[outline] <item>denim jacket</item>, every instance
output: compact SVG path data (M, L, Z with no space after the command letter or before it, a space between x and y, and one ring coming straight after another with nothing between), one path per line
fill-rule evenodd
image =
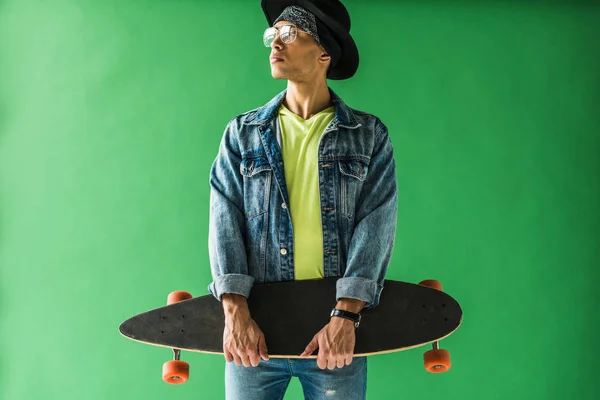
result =
M279 125L278 110L285 97L286 88L265 105L237 116L227 124L221 140L218 153L210 170L209 256L213 281L207 287L220 302L222 293L234 293L248 297L253 284L294 280L294 249L293 230L281 151L281 134ZM340 277L336 284L336 301L343 297L365 301L365 309L377 306L394 246L397 217L397 190L396 169L392 143L386 126L375 116L349 107L329 88L336 115L321 137L318 149L318 165L323 243L324 277Z

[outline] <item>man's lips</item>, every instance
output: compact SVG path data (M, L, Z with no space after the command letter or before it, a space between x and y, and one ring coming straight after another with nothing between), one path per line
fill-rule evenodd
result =
M284 61L283 59L275 56L271 56L273 57L270 57L271 62L275 62Z

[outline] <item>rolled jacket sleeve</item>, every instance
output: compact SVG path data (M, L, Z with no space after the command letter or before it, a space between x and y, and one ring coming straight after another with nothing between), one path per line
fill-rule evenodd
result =
M360 195L355 216L355 228L349 245L347 263L343 276L337 281L336 290L336 300L343 298L357 299L365 302L365 308L373 308L378 305L385 277L392 255L395 240L398 209L398 199L396 169L392 143L386 127L378 118L376 128L374 151L370 161L368 173Z
M242 295L247 298L253 285L255 278L248 274L248 268L245 245L245 222L243 198L243 178L239 172L241 159L235 135L237 120L233 120L228 123L221 140L218 153L211 167L209 180L210 188L210 206L208 242L211 271L213 280L207 288L219 302L223 293L232 293Z

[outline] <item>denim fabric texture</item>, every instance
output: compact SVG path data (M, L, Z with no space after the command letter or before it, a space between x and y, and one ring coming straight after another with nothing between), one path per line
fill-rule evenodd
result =
M350 365L339 368L320 370L315 359L296 359L272 358L267 361L261 360L257 367L236 366L234 362L226 363L225 370L225 400L282 400L292 377L298 378L301 384L305 400L366 400L367 382L367 357L355 357Z
M210 170L209 256L213 280L207 288L220 302L222 293L235 293L248 297L254 284L294 280L294 261L293 231L281 152L281 134L278 119L278 110L286 95L287 88L263 106L239 115L228 123L223 134L217 155ZM336 301L342 298L360 299L366 303L365 308L377 307L392 253L395 239L398 202L396 168L392 145L387 128L380 119L371 114L348 107L333 90L329 88L336 115L320 139L318 153L324 272L325 277L339 277L336 288Z

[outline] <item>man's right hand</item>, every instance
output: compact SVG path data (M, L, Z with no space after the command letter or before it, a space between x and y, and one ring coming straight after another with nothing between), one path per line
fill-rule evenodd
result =
M259 365L260 359L269 360L268 353L264 335L254 320L251 318L245 297L237 294L223 294L222 298L225 315L225 326L223 338L223 350L226 361L230 362L234 361L237 366L243 365L247 367L251 366L255 367Z

